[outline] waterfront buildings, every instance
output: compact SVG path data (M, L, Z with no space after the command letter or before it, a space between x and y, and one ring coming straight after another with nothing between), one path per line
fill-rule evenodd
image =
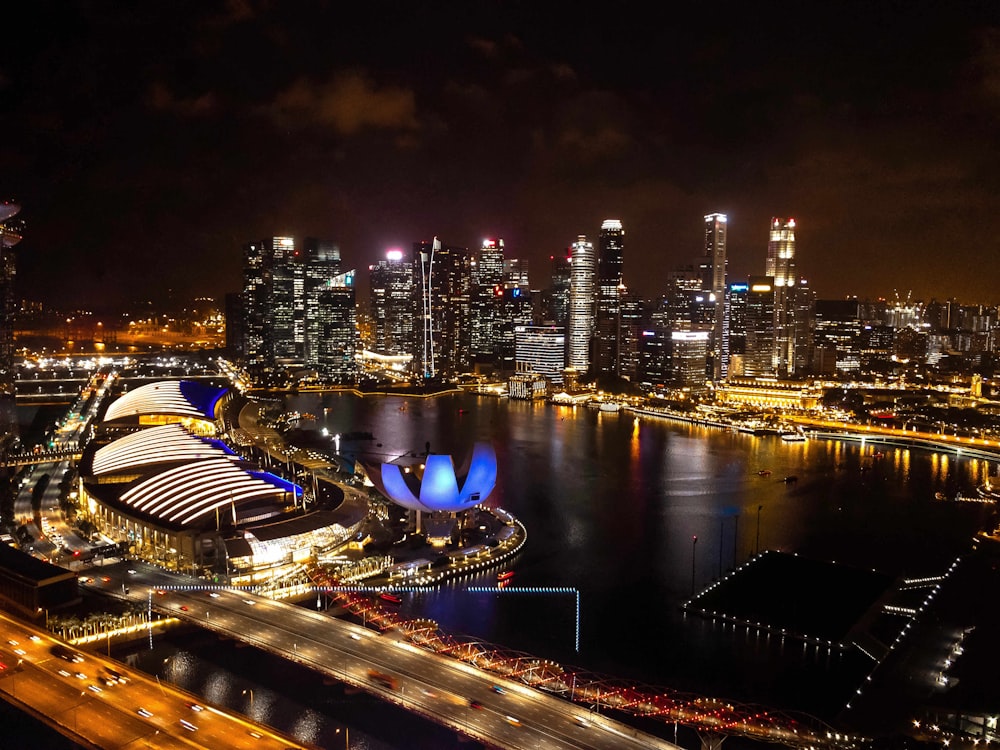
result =
M370 295L370 304L373 327L373 337L372 346L375 352L381 355L397 356L414 354L416 339L415 332L416 312L414 306L414 264L405 258L402 250L391 249L386 252L384 259L369 267Z
M225 434L223 413L235 395L227 389L184 380L151 383L128 392L110 404L80 463L80 502L83 514L106 536L125 545L135 556L174 569L227 578L230 582L247 584L292 571L294 567L348 541L359 528L368 510L337 502L344 494L330 483L313 483L311 507L307 510L303 488L259 467L230 447L239 442L237 430ZM270 462L269 449L260 454Z
M319 377L336 382L352 382L356 375L353 355L356 348L356 324L354 314L354 272L341 273L339 248L332 243L308 237L300 249L292 236L275 236L262 241L252 242L244 246L244 284L241 302L242 330L238 341L240 360L255 379L266 384L278 382L282 373L290 370L315 369Z
M567 335L567 366L582 374L591 370L590 347L594 329L595 301L595 284L597 269L597 260L593 244L585 235L580 235L569 249L571 267Z
M713 370L713 379L717 381L725 376L723 365L723 351L727 346L724 341L724 328L726 281L728 263L727 252L727 237L728 219L726 214L712 213L704 217L705 225L705 244L703 260L704 269L703 290L711 296L715 304L714 319L711 342L711 358Z
M500 327L503 323L502 304L504 285L504 239L485 239L477 255L473 260L471 312L471 354L475 362L497 365L499 357L498 347Z
M541 326L521 325L514 328L514 336L516 356L516 371L521 372L532 372L544 376L552 385L562 385L565 365L565 330L560 326Z
M14 341L13 337L15 313L14 283L16 267L13 248L21 241L20 226L15 218L21 210L18 204L7 202L0 204L0 454L7 450L18 434L15 406Z
M772 371L783 377L793 373L795 354L794 320L796 275L795 260L795 235L796 223L794 219L774 217L771 221L765 271L765 276L771 278L774 298L773 341Z
M621 299L624 293L623 274L624 244L625 229L619 219L604 220L601 227L597 260L596 315L596 339L594 349L594 358L591 369L594 375L620 375L620 323Z
M465 248L445 245L436 237L431 241L416 242L413 247L414 283L419 295L423 334L421 350L415 353L414 361L419 363L421 376L425 379L444 378L455 376L470 370L472 337L471 328L472 258Z

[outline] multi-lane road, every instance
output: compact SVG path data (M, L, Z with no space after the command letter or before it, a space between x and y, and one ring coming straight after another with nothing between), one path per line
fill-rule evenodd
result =
M175 575L142 563L122 563L109 566L85 585L119 598L127 587L129 599L151 603L154 608L293 660L338 680L354 685L495 747L551 750L575 748L629 750L650 749L675 750L677 746L563 699L489 673L468 664L430 653L389 634L381 634L304 608L259 597L244 591L206 586L203 580Z
M69 648L43 631L0 614L0 698L40 718L73 740L87 747L106 748L237 748L260 750L304 747L301 743L237 715L200 702L196 697L156 681L114 660Z

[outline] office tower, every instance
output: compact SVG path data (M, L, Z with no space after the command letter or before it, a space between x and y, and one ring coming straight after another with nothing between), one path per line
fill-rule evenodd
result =
M641 331L639 347L639 372L637 378L642 387L651 389L664 388L669 385L671 374L671 344L670 337L671 329L668 297L664 296L652 306L649 312L649 324Z
M431 241L415 242L413 250L414 278L423 329L422 342L414 357L424 378L450 377L468 371L471 363L471 322L470 301L472 282L472 260L466 248L443 245L436 237Z
M504 240L485 239L474 261L473 280L473 292L471 302L472 327L471 334L471 353L474 361L481 363L497 364L500 327L502 323L502 300L504 285Z
M533 322L533 305L530 291L526 288L516 286L504 289L499 298L501 302L500 313L500 322L497 328L497 350L499 354L499 365L503 371L513 371L515 367L515 330L519 327L531 326Z
M225 325L226 347L227 356L234 359L240 359L245 348L245 321L246 317L242 293L226 293L224 300L225 308Z
M636 295L627 293L622 296L620 318L619 369L619 375L630 380L635 380L639 372L640 346L643 331L647 328L649 321L649 306L647 302Z
M620 334L620 307L623 290L623 266L624 232L621 221L612 219L603 221L601 228L597 261L597 287L595 360L592 368L594 375L619 374Z
M671 347L672 379L675 386L694 393L701 393L707 390L706 364L708 359L708 350L711 330L672 330L671 335Z
M396 249L389 249L384 259L369 267L371 313L374 331L372 346L377 353L396 356L414 353L415 349L414 268L413 263L405 259L403 251Z
M796 281L795 258L795 219L776 218L771 220L765 272L765 276L772 278L774 294L774 337L773 370L779 377L790 375L794 368L794 337L793 294L789 291L794 289Z
M553 385L562 385L565 365L565 330L560 326L543 326L519 325L514 327L514 335L516 364L515 369L519 372L529 371L542 375Z
M551 265L550 286L546 293L547 301L545 318L556 325L565 327L567 323L569 303L571 272L572 267L571 256L567 253L562 253L550 257Z
M295 258L303 267L301 276L303 277L302 294L304 313L303 353L305 363L310 366L319 366L323 327L329 314L322 309L319 297L322 292L329 287L333 279L341 275L340 264L341 259L339 247L333 242L312 237L306 237L301 244L301 249ZM351 329L356 328L356 322Z
M844 300L818 300L815 305L814 353L812 371L818 375L852 374L858 372L861 364L860 349L861 323L859 302L855 299Z
M583 234L569 248L571 267L567 337L567 368L573 368L579 375L590 371L590 345L594 330L595 298L595 284L597 268L597 260L593 244Z
M505 288L519 287L526 290L530 289L529 276L529 263L527 259L517 258L505 258L503 261L503 281Z
M747 296L749 289L749 284L745 282L736 282L728 285L724 303L724 328L722 337L721 368L721 378L744 375L743 364L746 349L746 318Z
M723 369L723 350L726 346L724 339L724 328L727 263L727 232L728 220L726 214L714 213L705 216L705 244L703 260L706 270L703 289L714 297L715 305L715 317L710 351L713 369L713 379L717 381L725 377Z
M774 288L794 286L796 280L795 255L795 235L796 221L791 218L786 219L774 217L771 221L765 275L774 279Z
M271 280L271 319L275 362L286 365L300 364L304 361L305 327L304 271L297 255L294 237L275 237L270 240Z
M5 202L0 205L0 455L14 448L18 433L15 394L14 343L13 335L16 311L15 307L14 282L16 271L14 248L21 240L23 223L16 219L21 207L17 203Z
M243 261L244 282L243 291L244 332L241 359L251 377L264 384L271 384L275 377L275 362L274 329L272 322L272 290L273 264L272 241L250 242L244 246Z
M774 368L774 324L776 296L772 277L751 276L748 281L749 287L746 298L746 349L743 359L743 375L753 377L773 377L775 373Z
M815 314L816 296L814 291L810 287L807 280L800 278L795 286L790 289L790 300L793 360L790 374L800 376L810 371L813 359L814 334L816 321Z
M299 249L294 237L278 236L244 245L244 281L242 297L242 331L238 342L243 363L253 378L264 384L276 383L281 372L293 367L316 367L321 376L324 369L337 375L338 381L343 382L343 368L333 368L329 363L330 353L324 338L331 333L331 320L343 321L345 316L337 309L326 309L327 301L338 309L343 300L325 294L340 274L340 250L331 242L308 238ZM338 333L338 346L344 343L345 337L357 337L356 325L353 321L349 329ZM353 271L350 295L353 299Z
M310 312L310 327L315 330L316 338L315 364L320 378L326 382L345 383L356 383L358 373L355 356L357 349L357 324L356 320L355 271L351 270L325 280L314 292L315 305Z

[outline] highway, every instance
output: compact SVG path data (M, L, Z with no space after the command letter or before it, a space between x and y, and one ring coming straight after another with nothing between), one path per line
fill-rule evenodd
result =
M498 748L550 750L577 748L597 750L677 749L675 745L563 699L427 651L399 639L296 606L259 597L244 591L206 586L203 580L173 574L139 562L111 564L84 585L120 599L126 586L131 600L151 603L155 609L185 619L229 637L249 643L309 667L338 680L354 685L419 714Z
M68 648L44 631L0 614L0 698L38 717L74 741L89 747L116 749L149 747L182 749L223 747L262 750L304 747L301 743L242 717L200 702L198 698L156 681L114 660ZM125 683L113 677L115 673L125 678Z

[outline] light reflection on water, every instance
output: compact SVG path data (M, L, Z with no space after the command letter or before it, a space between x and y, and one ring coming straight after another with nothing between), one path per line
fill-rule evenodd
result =
M498 484L487 504L505 506L528 526L528 543L516 559L504 565L516 571L513 587L566 586L581 591L581 650L574 651L575 613L573 597L563 595L471 594L466 587L494 585L496 571L448 582L435 590L404 595L401 609L407 616L432 618L446 630L617 676L713 695L777 703L820 713L839 705L868 665L858 657L682 615L677 604L690 593L692 568L699 588L762 548L781 549L896 574L938 574L961 551L991 509L978 504L934 501L934 494L970 494L995 468L988 462L906 449L883 448L879 458L870 445L820 441L793 443L683 424L577 408L511 403L465 395L412 401L327 394L290 397L288 408L319 415L314 429L327 428L330 434L371 431L375 440L342 440L342 450L375 461L427 450L465 455L475 440L492 440L498 455ZM214 649L182 649L165 666L169 679L215 703L248 713L322 747L342 747L344 722L377 712L372 699L344 694L296 671L294 680L312 687L288 685L287 665L251 672L242 661L269 663L250 648L217 660ZM434 729L423 727L396 741L351 723L351 748L409 750ZM142 658L156 668L170 652ZM455 739L446 733L431 741L448 748ZM374 726L393 723L376 717Z
M401 412L402 399L331 394L290 396L287 408L322 415L314 426L335 432L370 431L376 440L342 443L342 452L378 462L386 452L452 452L460 459L476 440L492 440L498 455L498 484L486 504L502 506L517 515L528 528L528 543L514 566L517 586L566 586L580 589L583 612L581 653L565 648L574 619L559 597L475 597L462 591L466 582L453 583L405 602L407 612L437 620L445 629L565 661L598 665L617 675L635 674L650 682L725 694L743 688L733 682L782 682L764 666L768 681L750 674L762 670L759 653L741 654L744 635L707 623L683 621L676 605L690 593L692 573L699 588L761 549L780 549L895 574L921 575L939 573L963 550L989 510L975 504L934 501L935 492L971 494L989 470L989 463L916 450L818 440L795 443L698 426L575 407L557 407L463 395L410 401ZM764 638L759 647L769 653L790 650ZM840 658L821 655L809 661L823 668L830 657L835 671Z

